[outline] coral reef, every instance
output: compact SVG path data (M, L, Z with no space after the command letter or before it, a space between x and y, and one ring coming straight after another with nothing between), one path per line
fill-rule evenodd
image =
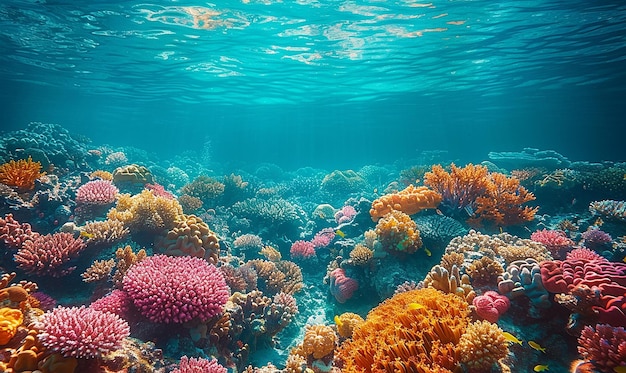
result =
M370 210L370 214L374 222L394 210L403 212L408 215L412 215L424 209L433 209L437 207L442 200L442 196L438 193L423 186L417 187L410 185L408 187L396 193L389 194L382 196L374 201Z
M123 289L131 298L134 304L143 316L153 322L168 323L183 323L196 318L202 321L206 321L221 313L229 295L229 290L223 277L216 267L199 258L191 257L171 257L163 255L155 255L144 259L129 268L123 279Z

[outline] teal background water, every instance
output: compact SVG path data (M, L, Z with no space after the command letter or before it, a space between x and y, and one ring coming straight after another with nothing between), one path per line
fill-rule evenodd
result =
M4 1L0 5L0 119L3 131L22 128L30 121L57 123L100 144L131 145L168 156L186 151L201 152L209 141L214 161L236 165L270 161L288 169L304 166L344 168L416 158L424 151L440 150L462 162L485 160L489 151L518 151L525 147L557 150L573 160L626 160L622 136L626 106L626 4L619 1L352 1L225 1L214 3L195 1Z

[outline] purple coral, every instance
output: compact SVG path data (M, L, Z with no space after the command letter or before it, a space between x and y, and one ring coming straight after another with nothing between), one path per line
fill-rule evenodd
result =
M593 228L586 231L582 233L582 239L585 247L596 250L603 248L607 244L612 242L612 237L607 233L597 228Z

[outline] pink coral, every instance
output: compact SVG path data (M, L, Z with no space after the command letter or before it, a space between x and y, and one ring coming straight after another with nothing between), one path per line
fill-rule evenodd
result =
M614 327L604 324L599 324L594 327L588 326L584 328L578 340L578 351L584 359L592 361L596 368L603 372L617 372L616 367L621 366L626 362L626 330L622 327Z
M219 364L216 359L209 360L202 358L189 358L186 356L182 356L179 366L170 373L226 373L227 369Z
M40 235L36 232L32 231L30 224L26 223L20 223L14 219L12 214L7 214L4 219L0 217L0 241L3 241L8 248L13 249L18 249L27 241L31 241Z
M213 265L200 258L184 256L178 257L172 257L164 255L156 255L144 259L130 268L123 279L123 289L130 296L139 312L153 322L172 323L183 323L197 318L204 322L221 313L229 295L229 289L221 272Z
M45 276L61 277L72 272L76 268L66 266L71 260L79 256L82 251L87 247L82 239L76 238L70 233L55 233L43 236L39 236L31 241L26 241L21 249L14 255L14 259L19 268L30 274Z
M331 293L339 303L344 303L353 296L354 292L358 290L359 286L358 281L354 279L347 276L345 270L341 268L338 268L329 273L330 283L330 291Z
M356 210L353 206L347 205L343 206L340 210L335 213L334 218L337 224L344 224L352 222L357 214Z
M168 199L174 199L175 197L172 193L166 190L165 190L164 186L161 185L157 183L153 183L155 184L147 184L146 183L145 188L149 190L156 196L162 197Z
M498 321L499 317L507 311L510 305L510 302L508 298L494 291L487 291L482 295L475 297L473 301L473 304L479 317L490 322L495 323Z
M315 250L315 246L312 242L300 240L293 242L290 251L291 258L296 259L307 259L312 258L316 256Z
M100 311L113 313L126 320L129 320L133 318L134 307L131 298L123 290L116 289L107 295L91 303L90 308Z
M550 252L554 258L563 258L564 254L573 247L574 243L571 239L567 237L563 231L555 230L550 230L544 229L542 230L538 230L531 234L531 240L538 242L544 245Z
M609 261L603 257L594 255L589 251L580 251L576 248L562 261L545 261L540 263L541 278L545 289L552 293L563 293L570 294L578 285L584 285L590 288L598 288L600 292L600 305L591 307L598 315L598 321L616 326L626 326L626 264Z
M111 313L99 311L82 306L69 308L63 307L58 307L44 314L41 321L41 328L38 335L38 340L51 352L59 352L65 357L88 358L96 358L106 353L120 349L123 339L129 336L130 332L128 324L116 315Z
M108 180L98 180L100 179L90 181L78 188L76 192L76 200L77 204L102 205L107 205L115 202L116 196L119 192L118 188L112 184L112 182Z
M335 233L333 229L331 228L325 228L316 233L314 237L311 241L315 248L327 247L332 241L335 237Z

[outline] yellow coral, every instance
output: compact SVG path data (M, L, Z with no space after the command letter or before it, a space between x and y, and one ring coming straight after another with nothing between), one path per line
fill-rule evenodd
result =
M471 303L475 297L476 294L471 285L469 276L466 274L461 275L457 266L454 264L450 272L439 265L435 265L426 277L424 281L424 286L433 288L441 291L445 293L455 294L465 300L466 302Z
M115 207L111 209L107 215L109 219L121 221L132 233L142 232L155 233L159 232L165 229L171 229L175 227L177 222L182 219L183 215L182 208L177 200L154 195L151 191L144 189L141 193L133 196L126 194L120 194Z
M149 170L145 166L141 166L134 164L123 166L115 169L112 175L114 184L126 183L137 184L143 185L153 183L153 177Z
M410 253L417 251L422 245L422 243L416 223L405 213L397 210L393 210L377 222L375 230L379 241L382 245L383 249L387 251L396 251Z
M347 312L335 317L335 322L337 326L337 333L342 337L347 338L351 337L355 328L363 323L364 319L359 315L355 313Z
M337 340L337 336L334 331L330 326L320 325L310 325L306 327L304 339L302 343L302 350L306 356L311 356L316 359L320 359L332 353L336 346Z
M464 300L451 294L446 294L431 288L425 288L400 293L385 301L370 312L364 322L355 328L351 339L346 340L339 349L337 358L344 363L342 373L371 372L450 372L458 367L457 352L457 345L469 322L469 306Z
M12 160L4 164L0 165L0 182L10 186L17 187L20 191L32 190L35 186L34 182L46 173L40 173L41 169L41 162L33 162L31 156L26 160L17 160L19 161Z
M459 360L468 368L470 372L481 372L490 371L491 367L501 359L507 356L509 352L508 348L508 344L504 337L503 332L496 324L484 320L469 324L459 342Z
M23 315L20 310L6 307L2 307L4 308L0 308L0 345L4 345L8 343L15 335L19 326L23 323Z
M85 237L88 237L87 243L91 245L111 245L124 239L129 234L129 230L124 225L122 221L108 219L104 221L95 221L86 223L81 232L85 232Z
M93 262L91 266L86 269L81 275L83 281L88 283L108 279L115 265L115 259L111 259L109 260L97 260Z
M478 286L488 285L497 283L498 276L499 276L504 272L504 268L496 261L486 256L484 256L479 259L473 261L467 269L467 273L471 279L473 285Z
M165 236L156 241L155 246L163 251L165 254L175 256L192 256L206 259L210 263L217 264L220 246L217 236L202 219L194 215L183 215L176 223L175 227L169 230Z
M148 255L144 249L140 249L135 255L131 246L128 245L123 248L118 248L115 253L117 261L115 265L117 269L113 277L113 281L117 286L121 286L122 280L128 269L134 264L144 259Z
M363 266L369 264L373 257L373 251L367 247L361 244L358 244L350 251L349 256L353 264Z
M436 208L442 200L442 196L437 192L430 189L424 186L416 187L412 184L403 190L396 193L384 195L374 201L370 210L370 214L374 222L394 210L401 211L409 215L414 214L422 210Z
M90 178L93 179L100 178L98 179L112 181L113 179L113 174L107 171L101 170L95 170L90 174Z
M270 261L275 262L277 262L281 260L282 256L280 252L275 248L270 246L265 246L261 249L260 254L262 255Z

